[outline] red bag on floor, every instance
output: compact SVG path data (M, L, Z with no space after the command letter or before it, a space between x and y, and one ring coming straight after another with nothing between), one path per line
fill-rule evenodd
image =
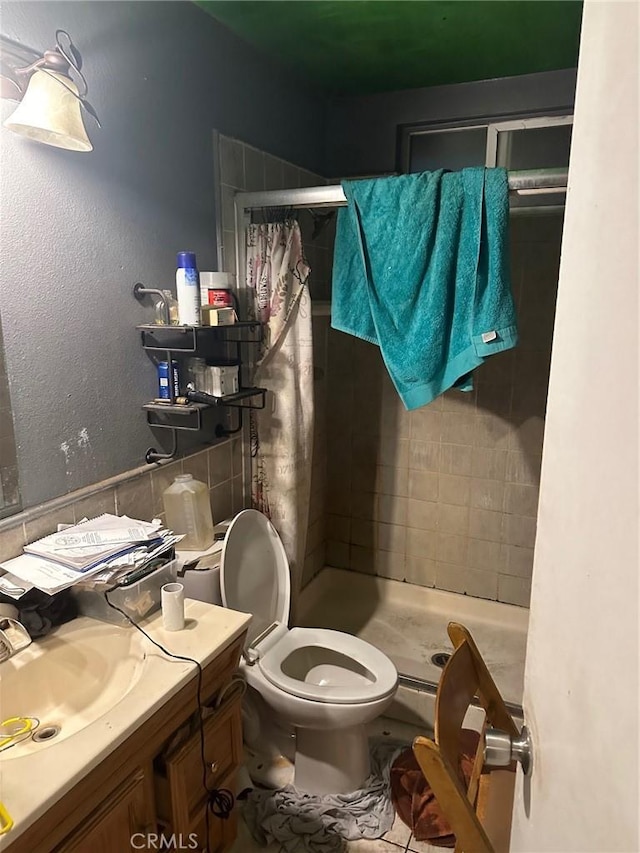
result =
M391 767L390 779L392 800L396 812L404 823L411 829L416 840L427 841L435 846L454 848L456 841L449 824L439 806L432 791L417 762L410 747L401 753ZM466 787L469 783L480 735L474 731L462 729L461 750L459 771Z

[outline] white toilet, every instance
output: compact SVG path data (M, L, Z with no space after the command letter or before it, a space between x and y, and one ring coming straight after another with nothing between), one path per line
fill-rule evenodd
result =
M282 543L274 527L263 514L255 510L243 510L232 521L223 547L220 568L220 586L224 606L253 614L241 666L249 687L257 692L277 724L295 727L295 764L294 785L301 790L318 794L346 793L358 789L369 774L369 753L365 725L383 712L391 703L397 689L398 676L395 666L386 655L365 641L338 631L310 628L288 628L290 609L290 578L288 560Z

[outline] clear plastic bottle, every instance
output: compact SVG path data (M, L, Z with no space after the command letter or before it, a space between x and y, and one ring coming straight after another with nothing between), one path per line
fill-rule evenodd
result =
M207 379L207 365L205 359L195 357L188 360L188 372L189 380L193 385L195 390L202 391L207 391L206 383Z
M169 310L169 319L170 325L179 325L178 306L177 300L173 296L170 290L162 290L166 300L166 305ZM154 305L155 316L154 323L158 325L166 325L166 309L164 300L158 298Z
M163 500L167 526L177 534L185 534L185 538L179 543L177 547L184 550L206 550L214 542L213 522L207 486L200 481L194 479L191 474L176 475L175 481L163 492Z

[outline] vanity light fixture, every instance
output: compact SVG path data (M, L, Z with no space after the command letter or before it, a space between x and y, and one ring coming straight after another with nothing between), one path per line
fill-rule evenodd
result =
M85 128L82 116L83 109L101 126L96 112L86 98L88 86L82 71L82 57L65 30L56 30L56 47L41 54L36 51L4 36L0 36L0 78L2 96L21 101L17 108L4 123L5 127L18 134L49 145L75 151L91 151L93 147Z

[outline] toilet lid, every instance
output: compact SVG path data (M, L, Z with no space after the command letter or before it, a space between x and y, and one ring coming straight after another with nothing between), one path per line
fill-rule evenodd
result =
M250 508L239 513L229 525L221 556L220 573L221 594L223 603L227 607L252 614L253 618L249 626L246 645L248 646L268 628L277 622L287 626L290 613L290 577L288 560L281 540L277 532L265 515Z

